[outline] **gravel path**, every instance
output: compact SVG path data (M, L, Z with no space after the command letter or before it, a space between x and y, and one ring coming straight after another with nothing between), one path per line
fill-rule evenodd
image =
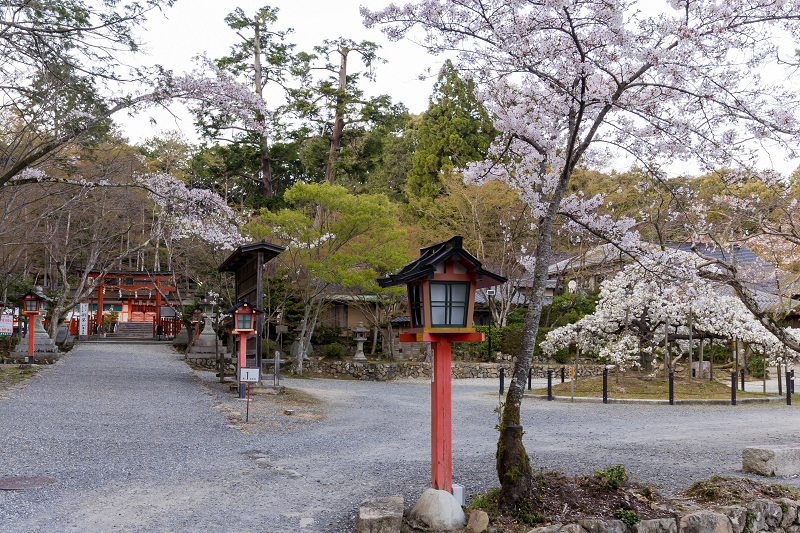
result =
M237 412L244 414L246 405L216 381L212 373L191 371L174 351L162 346L83 344L25 387L0 400L0 476L50 476L59 481L45 488L20 492L0 491L0 532L140 532L183 531L354 532L356 507L363 498L403 493L409 506L430 483L429 384L425 380L383 383L313 379L285 380L285 385L320 399L319 405L300 406L293 417L282 415L283 400L259 396L250 406L256 424L231 423ZM632 476L654 488L673 493L713 474L741 476L741 448L752 444L794 442L800 427L797 405L695 407L575 404L527 400L522 410L526 445L537 467L585 474L612 464L625 464ZM464 485L468 496L497 485L494 464L498 398L495 380L458 380L453 382L453 480ZM796 477L776 480L790 486L800 486Z

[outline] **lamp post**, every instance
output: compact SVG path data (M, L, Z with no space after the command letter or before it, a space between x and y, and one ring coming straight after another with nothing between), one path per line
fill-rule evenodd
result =
M252 306L245 298L226 312L234 314L234 328L233 333L238 333L240 337L240 342L238 363L239 375L239 398L244 398L246 395L246 383L256 382L260 381L260 368L251 369L247 368L246 353L247 349L246 342L247 335L255 332L254 322L256 314L261 314L264 312ZM251 378L251 374L255 374L255 379ZM249 372L253 370L256 372Z
M474 298L476 289L483 289L503 283L507 279L483 269L480 262L462 248L462 237L454 237L448 241L420 250L420 258L407 265L396 274L377 281L381 288L405 284L407 288L412 327L408 333L400 335L400 342L430 342L433 349L433 360L431 368L431 444L432 488L453 493L452 475L451 368L451 342L484 341L484 334L476 332L473 326Z
M28 355L25 362L29 364L34 364L34 327L35 316L40 315L40 306L44 299L43 297L31 291L23 296L23 314L27 315L29 319L27 335L28 335Z

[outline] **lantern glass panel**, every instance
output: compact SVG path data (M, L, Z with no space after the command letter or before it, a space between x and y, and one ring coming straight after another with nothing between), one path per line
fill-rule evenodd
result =
M28 312L33 312L37 311L37 300L33 299L26 299L25 302L25 310Z
M409 286L409 292L412 326L415 327L423 327L424 323L423 306L422 287L421 283L414 283Z
M251 328L252 324L252 312L237 312L237 329L242 330L253 329Z
M430 282L430 289L431 311L431 321L433 327L466 327L469 292L469 282Z

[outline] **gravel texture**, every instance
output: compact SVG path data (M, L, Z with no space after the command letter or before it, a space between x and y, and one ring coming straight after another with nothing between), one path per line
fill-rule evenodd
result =
M364 498L403 494L409 507L430 484L430 390L428 381L376 382L305 379L285 380L283 384L320 400L314 405L276 397L255 396L250 408L254 424L241 424L235 413L245 416L246 404L217 381L212 373L193 371L167 346L83 344L21 389L11 391L0 402L0 476L49 476L60 481L38 490L0 492L0 532L158 532L165 531L354 532L357 506ZM589 473L613 464L624 464L632 476L655 489L674 494L694 481L715 475L741 476L741 450L748 445L795 443L800 426L797 406L656 406L576 404L526 400L522 413L526 446L537 468L560 470L572 474ZM453 480L465 486L468 498L497 484L494 466L498 397L495 380L458 380L453 382ZM776 478L776 482L799 487L798 478ZM287 405L297 409L292 416L282 414Z

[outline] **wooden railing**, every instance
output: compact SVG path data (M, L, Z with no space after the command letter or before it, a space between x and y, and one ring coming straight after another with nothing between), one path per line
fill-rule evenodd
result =
M178 317L161 317L160 321L156 318L153 319L153 336L156 337L158 330L158 325L162 327L161 335L167 337L175 337L181 330L183 325L181 321Z

